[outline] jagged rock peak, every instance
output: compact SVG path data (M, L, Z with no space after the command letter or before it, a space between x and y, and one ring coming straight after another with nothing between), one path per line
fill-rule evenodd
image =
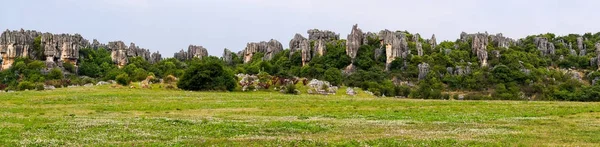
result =
M534 43L538 49L544 56L549 55L554 55L555 53L555 47L553 43L548 41L548 39L544 37L535 37L534 39ZM575 50L571 50L572 54Z
M507 37L504 37L502 33L499 33L495 35L490 35L490 37L495 46L502 48L503 48L507 49L514 41L515 40Z
M482 67L487 65L488 54L487 52L488 38L487 31L484 35L484 33L481 33L473 34L472 49L473 54L476 54L480 63Z
M417 33L413 35L412 40L414 42L419 42L419 41L421 37L419 36L421 35Z
M347 54L352 60L353 63L358 51L359 47L363 44L364 35L361 29L359 29L357 24L353 25L351 33L349 34L347 38L346 51Z
M313 53L313 57L318 55L319 56L324 56L326 52L326 45L324 40L317 40L314 42Z
M430 44L431 48L431 49L435 49L437 45L437 42L435 34L434 33L428 43Z
M250 62L254 54L259 53L259 52L264 54L262 60L270 60L278 53L283 50L283 48L282 44L278 41L274 39L272 39L268 42L263 41L259 42L253 42L247 43L247 45L242 54L243 56L244 63Z
M127 50L128 48L123 41L114 41L113 42L109 42L108 45L109 50L111 50L111 58L114 63L117 64L118 67L124 67L128 62Z
M402 58L406 59L410 53L410 49L408 48L408 44L407 40L405 36L402 32L398 33L399 32L394 32L387 30L381 30L379 34L380 39L382 40L382 44L385 48L386 56L386 69L389 69L389 66L393 60L394 60L398 57L402 57Z
M307 31L308 35L309 33L309 40L324 40L326 41L339 40L339 34L336 34L335 32L327 30L323 30L323 31L316 29L312 29Z
M308 40L300 34L297 33L290 41L289 46L290 51L290 55L291 55L295 52L297 51L301 51L300 46L300 45L303 40Z
M228 64L232 64L233 62L233 51L232 53L229 49L225 48L223 54L222 58L224 62L226 62Z
M197 58L202 59L204 57L208 56L208 52L207 49L202 46L190 45L188 47L188 59Z

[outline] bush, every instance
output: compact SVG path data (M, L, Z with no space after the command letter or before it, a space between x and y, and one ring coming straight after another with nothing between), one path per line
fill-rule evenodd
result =
M177 87L181 89L197 91L202 90L226 90L231 91L235 89L236 83L236 78L232 72L224 68L224 64L221 60L215 59L207 58L200 63L194 64L186 70L184 74L177 83Z
M64 76L62 72L63 71L58 68L55 68L53 69L49 72L47 76L49 80L59 80L64 78Z
M129 84L131 81L128 75L124 73L119 75L116 78L116 82L121 85L125 86L129 85Z
M24 90L32 90L36 88L36 85L34 83L27 81L23 81L19 83L17 87L17 90L21 91Z
M65 70L71 73L75 73L76 72L76 68L73 64L66 62L68 63L63 63L63 66Z
M35 86L36 90L41 91L45 89L44 86L44 84L40 83L39 83L35 84Z
M285 86L284 93L285 94L292 94L296 95L300 93L297 92L297 88L296 88L295 84L288 84Z

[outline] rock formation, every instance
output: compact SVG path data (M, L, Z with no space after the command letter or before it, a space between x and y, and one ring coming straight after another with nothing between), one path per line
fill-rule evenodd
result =
M577 37L576 42L577 40L577 46L580 51L583 50L585 50L584 45L583 43L584 39L583 37Z
M429 43L431 47L431 49L435 49L437 46L437 42L435 34L434 33L429 41Z
M496 47L508 49L510 45L514 42L514 40L510 38L504 37L502 33L499 33L495 35L490 35L491 40Z
M419 72L418 79L421 80L425 79L426 78L429 71L429 67L428 63L420 63L422 64L418 64L418 68Z
M111 52L111 58L114 63L117 64L118 67L124 67L128 62L127 49L129 48L121 41L113 41L115 42L110 42L108 43L108 47Z
M368 32L364 34L363 37L363 44L368 44L369 42L369 38L375 40L377 40L379 38L376 33Z
M501 57L501 54L499 50L494 50L491 52L492 56L492 57L499 58Z
M290 41L289 45L290 53L290 57L293 54L297 51L301 51L302 49L300 48L301 44L304 40L308 40L300 34L295 34L295 35Z
M207 49L202 46L190 45L188 47L188 57L189 59L196 58L202 59L204 57L208 56L208 54Z
M64 34L56 35L48 33L44 33L41 37L41 42L40 46L44 49L44 54L46 58L46 64L48 68L54 68L50 66L52 65L66 63L70 63L77 66L77 61L79 58L79 50L89 46L89 42L82 37L78 34L72 35L68 34Z
M473 35L472 48L472 53L477 55L478 59L481 64L482 67L487 66L488 52L487 54L488 37L487 33L478 33Z
M596 55L596 60L595 62L598 67L599 70L600 68L600 43L596 43L595 45L596 49L596 53L597 57Z
M228 64L232 64L233 62L233 56L232 56L233 54L229 49L225 48L223 54L222 58L224 62L226 62Z
M411 41L416 42L421 42L419 41L420 39L420 34L416 33L418 34L414 34Z
M364 38L363 34L364 35L361 29L359 29L357 25L354 25L351 32L348 36L347 38L346 49L346 53L351 59L353 64L354 62L354 60L356 57L358 50L363 43Z
M250 62L255 53L263 53L264 56L263 56L262 60L270 60L278 53L283 50L283 46L282 45L279 41L272 39L268 42L263 41L261 42L255 42L247 43L247 44L246 48L242 51L242 55L244 63Z
M408 43L406 38L401 32L399 33L395 33L388 30L383 30L381 31L380 31L379 35L382 40L382 45L385 46L386 58L386 69L389 69L389 65L398 57L402 57L405 60L410 53L410 49L408 47Z
M127 64L127 57L141 57L150 62L151 63L156 63L162 59L161 55L157 52L151 54L149 50L137 47L133 43L128 47L121 41L109 42L109 45L101 44L98 40L94 39L92 43L78 34L63 34L41 33L39 32L21 29L20 31L5 31L0 38L0 53L3 59L2 66L0 70L9 68L17 57L29 57L30 59L41 60L45 60L47 69L58 67L62 67L62 63L70 63L77 66L77 63L80 57L79 54L79 50L83 48L90 48L95 49L104 48L111 52L111 57L116 64L122 66ZM34 49L34 40L38 37L40 38L39 47L38 49Z
M423 51L421 42L416 42L416 47L418 54L418 56L423 56Z
M268 42L266 52L263 59L266 60L270 60L274 58L276 54L283 50L283 46L279 41L272 39Z
M540 51L544 56L549 55L554 55L555 53L555 47L553 43L548 41L548 39L543 37L537 37L535 38L534 39L534 43Z
M7 69L13 64L15 58L22 57L27 57L32 50L35 37L41 35L41 33L34 31L26 31L22 29L19 31L13 31L5 30L0 37L0 53L2 61L2 65L0 68L0 70Z
M189 60L194 58L198 58L201 59L204 57L208 56L208 54L207 49L202 46L190 45L189 44L187 52L183 50L183 49L176 53L174 55L175 58L182 61L185 60Z
M337 34L334 32L327 30L322 31L317 29L312 29L307 31L308 35L309 33L309 40L313 41L316 40L321 40L330 41L339 40L339 34Z
M313 57L318 55L319 56L324 56L326 52L326 45L324 40L317 40L314 42L313 53Z
M311 59L311 55L310 44L308 40L303 40L300 42L300 46L302 61L302 65L305 66Z

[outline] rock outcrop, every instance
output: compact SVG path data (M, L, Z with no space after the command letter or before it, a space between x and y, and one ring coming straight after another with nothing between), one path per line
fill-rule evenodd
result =
M379 38L376 33L368 32L364 34L363 37L363 44L368 44L369 42L369 38L375 40L377 40Z
M495 35L490 35L491 40L495 46L501 48L508 49L510 46L514 41L513 39L506 37L504 37L502 33L499 33Z
M426 78L429 71L429 64L427 63L420 63L422 64L418 64L418 68L419 72L418 79L421 80L425 79Z
M324 56L326 52L326 45L324 40L317 40L314 42L313 51L313 57L318 55L319 56Z
M423 51L421 42L416 42L416 47L418 55L417 53L418 56L423 56L424 52L423 54L424 51Z
M49 33L44 33L41 37L40 45L44 50L44 55L46 58L46 64L47 68L54 68L54 65L62 65L62 63L70 63L77 66L77 61L79 58L79 50L89 46L89 42L78 34L73 35L67 34L61 34L57 35Z
M420 34L416 33L417 34L414 34L411 41L416 42L420 42Z
M339 40L339 34L336 34L335 32L327 30L323 30L323 31L316 29L312 29L307 31L308 35L309 33L309 40L313 41L316 40L321 40L330 41Z
M225 48L222 56L223 61L228 64L232 64L233 62L233 54L229 49Z
M186 50L185 52L183 49L176 53L174 55L175 58L182 61L191 59L196 58L202 59L204 57L208 56L208 52L207 49L202 46L190 45L189 44L187 52Z
M289 46L290 52L290 56L296 52L299 51L303 50L301 48L301 43L302 45L303 41L308 40L300 34L295 34L295 35L290 41Z
M595 62L598 67L599 71L600 69L600 43L596 43L595 45L596 49L596 55L595 60L596 58Z
M250 62L251 61L254 54L259 53L259 52L264 54L262 60L270 60L278 53L283 50L283 46L282 45L279 41L272 39L268 42L263 41L261 42L255 42L247 43L246 47L242 52L243 59L244 63Z
M428 43L430 44L431 48L431 49L435 49L437 46L437 42L435 34L434 33Z
M97 49L104 48L111 52L112 61L121 66L127 65L127 57L141 57L151 63L158 63L162 58L159 52L151 53L148 49L140 48L133 43L128 47L121 41L110 42L106 45L99 42L98 40L94 39L92 43L78 34L63 34L41 33L39 32L21 29L20 31L5 31L0 38L0 53L3 59L2 66L0 70L9 68L17 57L28 57L35 60L45 60L47 69L62 67L62 63L70 63L77 66L78 61L80 57L79 50L86 48ZM36 48L37 44L33 41L39 36L39 48Z
M41 35L41 33L34 31L25 30L21 29L20 31L13 31L5 30L0 37L0 53L2 61L2 65L0 68L0 70L7 69L14 63L14 59L20 57L25 57L29 56L30 52L32 52L34 40L37 36Z
M474 34L472 40L472 53L477 55L478 59L481 64L482 67L487 66L488 55L487 50L488 41L488 37L487 33L476 33L478 34Z
M118 41L108 42L108 47L111 52L111 58L113 62L113 63L117 64L118 67L124 67L128 62L127 50L128 48L123 41Z
M554 55L555 53L555 47L553 43L548 41L548 39L543 37L538 37L534 38L534 43L540 51L542 55L546 56L547 55Z
M355 60L359 47L363 44L364 38L363 33L361 29L359 29L357 25L354 25L351 32L347 37L346 48L346 53L351 59L352 63L354 63L354 58Z
M20 31L5 31L0 38L0 52L3 60L1 69L5 69L9 68L17 57L28 57L32 59L45 60L40 57L45 57L47 68L54 68L57 64L60 65L65 62L76 65L79 58L79 49L91 46L88 41L78 34L61 34L41 33L39 32L21 29ZM39 49L34 49L34 39L40 36Z
M396 33L392 32L388 30L383 30L381 31L380 31L379 35L382 40L382 45L385 46L386 58L386 70L389 69L389 65L398 57L402 57L405 60L410 53L410 49L408 47L408 43L406 38L402 32Z

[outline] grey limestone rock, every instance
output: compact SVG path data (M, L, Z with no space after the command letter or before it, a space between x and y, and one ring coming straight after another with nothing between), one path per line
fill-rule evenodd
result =
M419 80L422 80L426 78L429 71L429 64L427 63L422 63L418 65L419 74L418 77Z

